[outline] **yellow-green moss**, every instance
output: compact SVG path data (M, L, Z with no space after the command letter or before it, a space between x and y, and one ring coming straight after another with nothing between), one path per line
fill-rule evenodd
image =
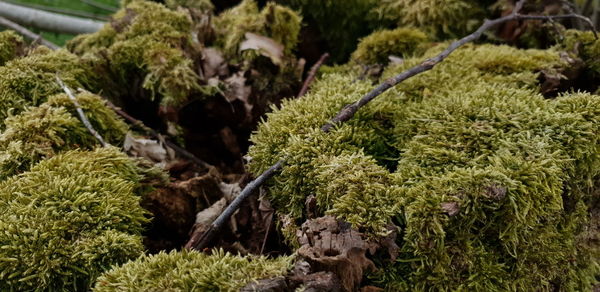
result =
M140 234L145 218L145 212L139 205L140 198L134 191L143 178L142 171L135 162L115 148L103 148L92 151L71 151L40 162L29 171L0 183L0 290L6 291L27 290L52 291L83 291L88 289L99 275L113 265L138 257L143 251Z
M59 75L66 85L72 88L80 88L94 89L97 85L97 78L89 66L79 61L78 57L63 50L51 51L44 47L39 47L26 57L12 60L0 68L0 128L4 127L4 119L11 114L17 114L27 106L36 106L46 101L49 96L62 92L62 88L56 83L56 76Z
M133 261L112 269L99 278L93 290L97 292L112 291L238 291L247 284L257 280L279 276L286 274L291 264L292 257L280 257L276 259L268 259L264 257L252 256L245 257L232 255L221 250L214 251L209 255L200 252L184 250L180 252L174 251L168 253L162 252L149 256L145 255Z
M375 64L373 63L385 64L389 62L388 57L392 55L399 57L412 57L428 38L424 33L417 29L405 28L398 28L393 30L385 30L377 31L360 40L357 48L352 55L352 60L359 63L368 64Z
M450 37L461 37L475 30L482 20L485 13L485 7L482 2L489 2L487 1L463 0L382 0L376 9L381 19L386 19L396 22L402 26L411 26L420 28L435 36L443 38Z
M162 105L178 105L186 101L190 95L203 91L198 74L194 71L193 62L188 54L200 54L192 48L192 24L189 14L183 11L173 11L160 4L144 1L132 1L127 6L119 11L113 16L113 20L96 33L79 36L67 44L68 49L77 54L85 56L91 54L105 58L103 65L108 67L111 82L116 82L119 88L130 88L133 77L143 79L142 87L152 92L152 98L160 98Z
M578 239L586 227L593 179L600 175L599 139L600 96L581 93L562 96L555 100L547 100L538 93L537 71L564 65L555 51L519 50L502 46L485 46L464 47L431 71L418 76L379 97L360 111L353 119L325 134L318 128L345 105L358 99L372 87L367 83L353 82L352 78L334 74L323 77L303 99L284 102L281 109L269 114L252 139L250 171L259 173L281 158L287 160L282 172L270 182L270 198L277 210L298 220L303 219L305 196L316 195L318 211L344 219L372 236L384 235L390 222L398 225L401 231L397 243L401 248L400 258L371 276L373 281L391 290L420 291L441 290L518 291L562 289L580 291L590 289L600 271L596 255L600 249L598 244L584 244Z
M239 48L241 43L246 39L245 34L249 32L268 37L272 39L283 46L285 55L290 55L295 48L297 43L302 21L301 17L289 8L270 2L260 12L257 3L253 0L244 0L237 6L225 11L215 18L214 24L217 35L216 45L222 49L226 58L233 59L239 58L240 53Z
M581 58L585 62L587 67L593 71L596 75L596 77L600 76L600 40L596 39L593 33L589 31L567 30L564 34L561 46L565 49Z
M0 66L3 66L6 62L15 58L24 53L25 46L26 44L21 36L14 32L14 31L8 30L0 32Z
M98 141L90 134L78 117L75 107L70 99L64 94L49 97L48 101L37 107L31 107L18 115L9 117L5 122L6 129L0 135L0 178L2 179L27 170L32 165L44 159L50 158L60 152L76 149L92 149L99 145ZM77 94L78 102L94 128L109 144L116 145L121 144L128 129L127 125L108 107L100 97L89 93Z

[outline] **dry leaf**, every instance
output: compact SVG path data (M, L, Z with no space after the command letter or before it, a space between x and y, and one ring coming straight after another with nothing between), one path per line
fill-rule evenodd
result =
M204 75L204 79L207 80L217 76L224 76L229 75L229 72L226 61L219 50L212 48L206 48L202 51L203 59L202 68Z
M165 167L168 161L172 160L174 158L174 154L171 150L167 148L161 143L155 140L148 139L142 138L135 138L131 133L127 133L125 138L123 147L126 152L134 156L139 157L143 157L151 161L157 163L161 167Z
M254 50L258 50L263 56L270 58L273 63L277 65L280 65L282 61L284 46L270 38L252 33L248 32L244 34L246 38L240 45L240 51L248 50L250 49Z

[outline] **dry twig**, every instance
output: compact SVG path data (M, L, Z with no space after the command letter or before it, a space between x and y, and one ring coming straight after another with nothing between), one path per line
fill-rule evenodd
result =
M526 0L519 0L516 4L511 14L492 20L486 20L476 31L449 45L449 47L435 57L428 59L413 67L399 74L388 79L354 103L346 106L332 119L320 128L325 132L329 132L335 125L345 122L352 118L359 109L384 92L407 79L431 69L447 57L458 48L481 37L484 32L500 24L510 21L515 21L533 19L540 19L545 20L563 18L576 18L585 20L588 24L592 24L590 20L583 16L575 14L549 16L537 15L523 15L518 13L523 6ZM196 242L188 242L188 246L193 246L196 250L201 250L206 247L229 218L239 207L242 201L255 191L259 186L281 169L285 159L282 159L268 169L248 184L236 198L225 210L211 225L209 229Z
M26 28L16 23L5 18L0 16L0 26L8 28L15 31L23 36L34 44L38 42L43 45L53 50L59 49L59 46L43 38L39 35L32 32Z
M304 82L302 87L297 96L298 97L305 95L308 90L310 85L313 81L319 69L329 56L329 54L328 53L324 53L320 58L311 68Z
M57 74L56 77L57 82L67 95L75 106L78 114L81 120L87 129L100 143L105 148L108 144L104 140L100 134L94 129L90 122L85 115L81 107L76 98L69 87L67 87Z
M157 140L162 141L169 147L184 158L188 159L196 164L201 167L210 169L215 167L197 157L183 148L172 142L166 139L160 134L156 131L148 127L141 121L134 118L116 106L111 102L105 99L106 105L127 121L133 125L139 128L150 135Z

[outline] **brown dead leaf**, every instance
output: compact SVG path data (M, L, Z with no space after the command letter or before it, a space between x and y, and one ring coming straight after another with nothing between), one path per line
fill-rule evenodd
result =
M249 32L245 33L246 38L240 45L240 51L249 50L257 50L264 56L270 58L273 63L279 66L282 62L284 46L281 44L270 38Z
M125 138L123 147L126 152L131 155L137 157L142 157L147 159L155 163L159 166L164 168L169 161L173 160L175 155L172 150L164 146L164 144L158 141L150 139L142 138L135 138L131 133L127 133Z
M458 203L456 202L442 202L441 205L442 210L450 216L454 216L458 214L460 210L460 207Z
M202 68L204 75L204 80L208 81L210 79L217 76L225 76L229 75L227 63L222 55L220 51L214 48L205 48L202 52L203 59Z
M367 251L373 251L377 246L366 241L361 233L351 227L349 223L339 221L331 216L326 216L315 219L306 221L296 235L301 245L297 252L302 257L310 264L314 271L326 271L331 272L338 276L341 282L342 289L345 291L353 291L358 288L365 272L371 270L376 269L374 263L366 257Z

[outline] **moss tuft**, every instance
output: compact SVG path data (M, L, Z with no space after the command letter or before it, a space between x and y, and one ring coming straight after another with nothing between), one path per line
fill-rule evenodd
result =
M11 30L8 30L0 32L0 66L2 66L7 62L23 54L26 44L22 37L13 31Z
M72 101L65 94L51 96L48 101L37 107L31 107L18 115L7 118L5 122L6 129L0 135L0 178L3 179L18 173L28 170L30 166L44 159L50 158L60 152L76 149L92 149L98 145L98 141L90 134L78 117ZM108 108L100 97L89 93L77 94L78 101L95 130L110 144L115 145L121 144L129 127Z
M93 151L73 151L55 156L36 165L29 171L0 183L0 279L0 289L8 291L19 290L49 290L54 291L77 290L87 290L101 273L112 266L137 257L142 253L141 232L143 223L147 222L144 211L139 204L140 198L134 191L143 177L135 162L114 148L104 148Z
M49 96L63 92L55 80L58 73L66 85L72 88L86 88L91 89L96 88L97 77L93 73L90 67L79 61L78 57L63 50L51 51L44 47L38 47L26 57L10 61L0 68L0 122L0 129L4 127L3 122L5 118L12 114L17 114L29 106L36 106L46 101Z
M161 252L150 256L144 255L136 260L112 269L99 278L93 292L134 290L143 291L238 291L247 284L257 280L279 276L286 274L290 266L292 257L280 257L273 260L262 257L251 256L247 257L235 256L220 250L215 251L210 255L194 251L184 251L179 252L175 251L168 253Z
M423 44L427 41L428 37L424 33L417 29L405 28L399 28L392 30L385 30L377 31L360 40L357 48L352 55L352 60L359 63L366 64L385 64L389 61L388 57L392 55L405 58L411 57L416 53L418 53L418 49L422 49Z

